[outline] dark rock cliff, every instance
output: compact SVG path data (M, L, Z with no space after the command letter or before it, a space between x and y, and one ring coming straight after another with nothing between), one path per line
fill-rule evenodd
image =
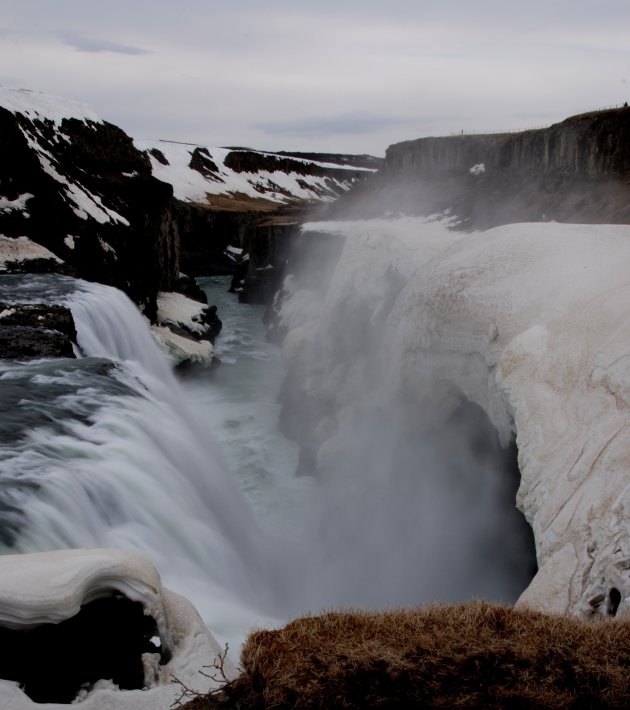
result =
M416 139L388 147L384 169L341 198L331 211L337 214L372 216L390 210L422 215L451 209L467 228L486 228L507 222L556 220L560 221L629 223L630 219L630 109L623 108L577 115L547 128L510 134L470 135Z
M472 166L483 163L486 171L495 170L528 171L535 173L567 173L573 176L592 177L627 174L630 170L630 109L624 108L577 115L548 128L509 134L483 135L461 135L437 138L424 138L392 145L387 149L385 170L389 172L444 173L469 170Z
M5 205L0 210L0 233L8 237L24 236L44 246L68 263L78 276L119 287L152 312L157 291L173 288L179 270L178 229L172 213L172 187L152 177L149 163L145 155L134 148L132 141L123 131L111 124L66 117L59 122L0 108L0 197ZM20 209L12 206L16 201L21 200Z

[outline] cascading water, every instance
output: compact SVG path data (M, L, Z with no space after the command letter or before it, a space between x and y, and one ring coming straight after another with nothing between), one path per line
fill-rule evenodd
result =
M2 483L6 553L74 547L118 547L136 550L154 562L161 572L165 585L192 598L208 622L215 625L221 635L230 638L248 616L245 608L263 609L270 604L274 574L263 562L269 557L247 504L227 468L203 417L191 407L137 309L123 294L106 286L77 282L75 292L69 297L84 358L77 361L43 361L22 365L5 363L0 381L0 387L18 386L17 419L27 410L33 415L16 439L11 435L2 450Z

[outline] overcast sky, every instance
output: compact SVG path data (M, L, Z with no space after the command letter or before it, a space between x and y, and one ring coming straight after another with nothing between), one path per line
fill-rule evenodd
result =
M546 125L576 113L630 101L630 0L358 0L222 0L0 0L0 84L65 96L91 104L100 116L139 138L180 140L213 145L246 145L258 148L372 153L381 156L388 144L418 137L464 131L515 129Z

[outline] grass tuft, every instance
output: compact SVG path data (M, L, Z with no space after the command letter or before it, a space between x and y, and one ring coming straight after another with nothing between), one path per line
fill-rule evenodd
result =
M376 613L360 612L337 612L297 619L280 630L253 632L241 651L242 673L213 694L185 706L189 710L225 708L289 710L422 707L427 708L630 708L630 623L619 620L584 621L564 616L554 616L479 602L453 606L429 606L418 609Z

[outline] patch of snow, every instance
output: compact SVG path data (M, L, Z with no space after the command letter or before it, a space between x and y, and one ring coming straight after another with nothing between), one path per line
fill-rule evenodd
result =
M165 349L171 360L176 365L188 361L207 366L211 365L215 359L214 349L211 343L207 340L195 341L189 338L184 337L174 333L166 326L160 325L151 325L151 330L158 343Z
M0 197L0 212L7 212L16 211L27 212L26 203L35 196L29 193L20 194L15 200L9 200L4 197Z
M110 244L100 237L98 237L99 242L102 249L106 252L113 254L115 259L117 259L118 258L115 250Z
M64 242L69 249L74 249L75 247L75 237L71 235L67 235L64 239Z
M33 120L49 120L56 124L60 124L65 118L73 118L84 121L89 121L95 123L103 123L91 107L86 104L64 98L23 89L11 89L0 86L0 106L14 113L19 113Z
M0 312L0 319L11 315L16 312L14 308L8 308L10 309L5 309Z
M168 323L181 324L190 330L203 335L206 331L206 327L199 322L203 310L207 305L191 299L180 293L174 292L159 292L157 298L157 308L158 306L157 318L159 323Z
M50 259L60 264L64 261L44 247L32 241L24 235L16 238L10 238L0 234L0 270L6 270L7 266L7 262L23 262L35 259Z
M474 175L478 175L486 172L485 163L479 163L474 165L469 169L470 173Z
M226 246L226 251L236 255L242 255L243 251L243 249L231 246Z

